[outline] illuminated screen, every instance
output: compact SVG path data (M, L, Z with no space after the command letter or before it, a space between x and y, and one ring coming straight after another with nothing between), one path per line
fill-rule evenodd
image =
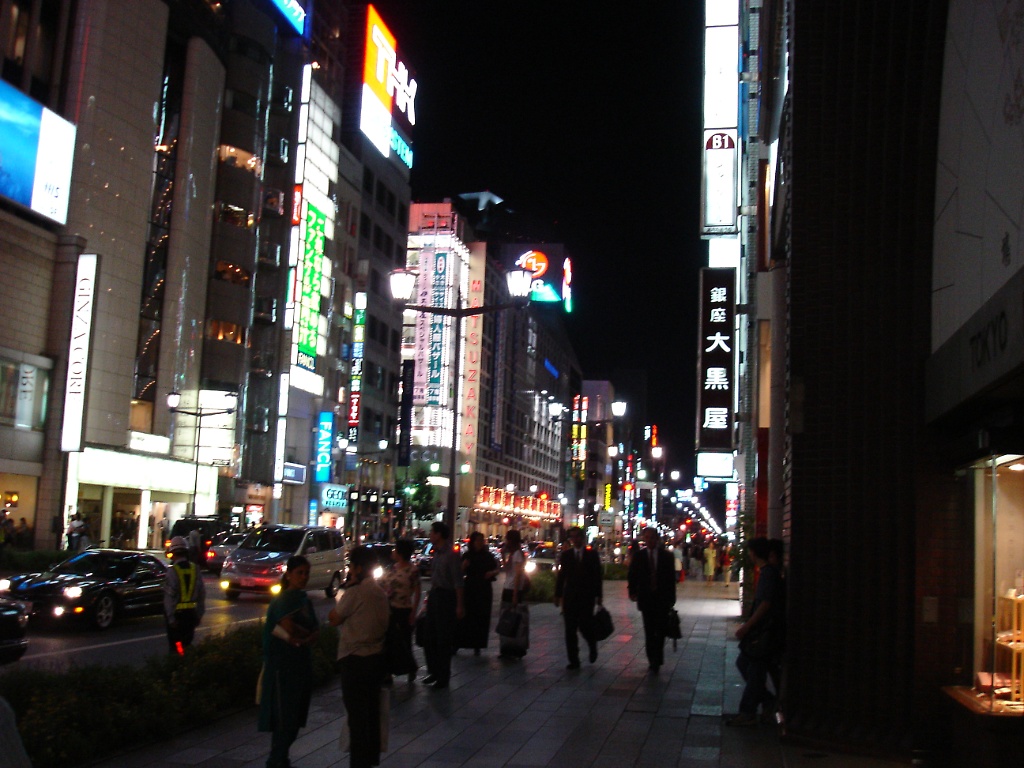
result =
M0 195L61 224L66 223L75 141L76 127L0 79Z
M304 250L299 281L298 332L298 365L311 371L315 371L319 331L321 284L323 277L324 242L325 234L325 217L313 206L307 203L307 214L304 235Z
M304 31L306 12L297 0L272 0L272 1L296 32L301 35Z

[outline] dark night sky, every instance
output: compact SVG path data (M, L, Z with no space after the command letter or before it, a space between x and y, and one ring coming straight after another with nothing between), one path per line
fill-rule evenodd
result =
M555 1L381 0L375 3L398 41L398 56L415 70L418 86L412 186L414 200L437 200L464 192L490 190L518 209L559 222L558 235L574 258L575 309L568 326L586 378L609 378L615 368L645 368L649 376L649 418L658 424L670 467L692 477L696 348L696 277L707 250L698 233L703 3L693 0L590 5Z

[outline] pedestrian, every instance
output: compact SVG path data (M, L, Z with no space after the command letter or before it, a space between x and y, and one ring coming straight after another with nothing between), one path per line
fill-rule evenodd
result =
M685 579L683 545L677 542L672 549L672 553L674 560L674 565L677 582L683 582Z
M721 568L726 589L731 584L731 575L733 561L731 545L725 544L722 548L720 558Z
M643 530L642 538L645 548L633 553L628 573L628 593L630 600L635 601L642 615L645 638L645 647L650 671L657 674L664 661L665 628L669 612L675 603L676 593L673 557L661 545L659 534L655 528L649 526Z
M290 747L297 737L299 729L306 725L312 693L312 646L317 640L319 629L315 610L305 590L310 574L310 563L303 556L294 556L288 559L281 582L282 590L269 604L263 631L263 666L258 725L260 731L271 732L271 750L266 764L266 768L288 768Z
M198 565L202 564L202 532L197 528L193 528L188 534L187 538L188 552L190 560Z
M464 617L464 580L459 553L454 550L450 539L451 533L447 524L439 521L432 524L430 530L430 540L435 553L431 567L431 588L427 601L427 635L424 649L427 669L423 682L435 689L444 689L449 686L456 622Z
M188 545L183 537L177 536L172 538L170 546L171 566L168 570L164 583L164 609L170 653L184 656L185 648L191 645L196 627L200 624L205 608L205 592L202 578L198 566L188 560Z
M357 546L350 551L349 573L343 591L328 616L329 624L339 627L338 652L338 665L349 734L350 768L370 768L379 764L381 748L381 687L385 677L384 643L390 618L390 610L387 596L372 575L377 563L376 555L365 546Z
M508 610L515 610L523 614L519 622L528 621L524 600L527 584L525 569L526 559L522 549L521 533L516 529L509 529L506 534L501 554L502 558L501 569L503 576L503 586L500 602L500 609L502 613ZM507 659L522 658L526 653L528 641L528 626L518 637L501 636L499 657Z
M404 538L396 541L390 557L395 565L380 579L380 585L389 597L390 615L386 646L387 671L389 675L408 675L409 682L413 682L417 666L412 647L412 637L421 595L421 587L418 569L411 562L415 544L409 539Z
M585 546L583 531L577 525L568 529L567 538L570 546L559 554L555 593L555 603L561 610L564 623L566 648L568 660L567 669L576 670L580 668L578 633L582 635L588 644L590 664L596 662L599 655L592 625L595 605L602 606L603 588L601 565L599 555L589 546Z
M771 546L766 538L758 537L747 542L747 552L758 571L751 616L734 632L741 651L735 663L746 683L741 699L738 713L726 721L729 726L752 726L758 723L758 707L762 707L762 715L767 720L773 718L776 707L776 697L768 692L766 682L770 670L782 653L782 583L779 568L770 561Z
M717 567L717 552L714 544L712 543L705 547L704 552L704 575L706 584L714 581Z
M84 525L81 519L80 514L76 512L70 518L66 533L68 545L68 550L73 552L79 550L79 545L80 539Z
M456 648L471 648L476 656L480 655L482 649L488 646L493 598L493 590L492 583L499 572L499 564L487 547L483 533L475 530L470 536L468 549L462 556L462 568L464 580L464 616L458 625L456 635Z

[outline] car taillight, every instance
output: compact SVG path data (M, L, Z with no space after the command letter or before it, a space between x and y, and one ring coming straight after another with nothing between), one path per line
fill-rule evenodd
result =
M170 547L171 543L171 539L166 539L164 543L164 548L167 549Z
M206 554L207 559L212 559L215 557L215 553L211 550L208 550Z

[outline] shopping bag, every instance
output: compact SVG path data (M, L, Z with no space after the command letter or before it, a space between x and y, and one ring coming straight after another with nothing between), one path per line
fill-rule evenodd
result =
M602 641L611 636L614 631L613 623L609 612L603 606L599 606L593 616L591 622L591 636L594 641Z
M514 608L510 608L503 611L500 616L495 629L496 633L503 637L516 638L522 619L522 614Z

